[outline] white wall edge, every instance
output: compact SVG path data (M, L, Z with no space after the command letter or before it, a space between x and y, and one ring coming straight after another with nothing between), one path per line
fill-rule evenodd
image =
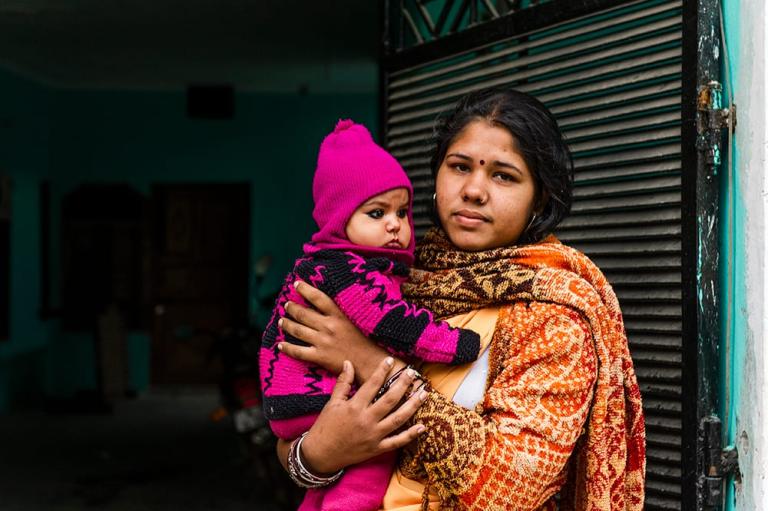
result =
M736 509L746 511L768 508L768 412L768 360L764 336L768 331L768 282L766 271L768 264L768 239L765 234L768 223L768 104L766 90L768 83L768 38L765 0L741 0L738 9L740 25L739 33L731 35L730 40L738 40L740 69L734 69L732 73L738 73L734 100L738 108L738 118L736 142L739 153L738 186L745 212L744 245L735 244L734 251L745 251L744 283L747 289L735 291L745 293L745 311L737 311L735 321L747 317L746 338L734 340L745 343L745 358L742 370L742 395L738 396L736 433L743 481L737 486Z

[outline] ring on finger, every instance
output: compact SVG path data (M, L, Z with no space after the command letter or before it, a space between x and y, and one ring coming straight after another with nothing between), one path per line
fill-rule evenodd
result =
M425 382L426 380L412 365L408 365L396 371L392 376L390 376L379 390L373 400L374 403L383 396L400 377L404 373L409 380L412 381L417 378Z

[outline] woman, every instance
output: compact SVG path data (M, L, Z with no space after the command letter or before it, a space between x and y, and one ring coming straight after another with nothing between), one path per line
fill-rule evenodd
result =
M435 210L439 228L428 232L417 250L417 267L404 291L407 297L456 325L480 332L486 350L475 363L455 369L431 365L422 369L433 389L416 392L401 407L396 404L418 376L405 370L378 402L370 403L389 372L404 366L403 361L387 359L391 366L381 362L387 353L361 336L323 294L303 282L296 289L318 308L315 312L292 304L282 328L310 346L282 345L283 352L341 373L335 394L301 444L293 444L310 472L326 475L385 451L406 445L384 501L385 510L448 507L463 509L555 509L555 494L560 493L560 509L595 510L641 510L644 497L645 433L639 392L616 297L602 274L583 254L563 245L549 234L569 211L572 195L572 162L553 115L536 99L515 91L485 90L465 96L438 125L431 167L435 176ZM361 390L347 398L354 371ZM279 454L285 461L289 445L280 445ZM404 423L405 429L390 437Z

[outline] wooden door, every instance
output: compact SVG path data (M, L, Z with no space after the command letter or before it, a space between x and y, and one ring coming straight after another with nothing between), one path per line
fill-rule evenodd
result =
M203 384L216 382L221 367L210 351L215 339L209 333L218 333L228 327L244 325L247 321L247 308L250 200L249 184L190 184L156 185L153 190L154 211L152 273L153 328L152 361L152 381L158 384Z

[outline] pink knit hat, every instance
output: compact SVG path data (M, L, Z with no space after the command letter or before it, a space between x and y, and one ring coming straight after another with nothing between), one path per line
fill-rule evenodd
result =
M393 156L375 143L366 127L347 119L338 122L333 132L326 136L321 145L313 185L313 197L315 205L313 215L319 229L312 237L312 242L305 246L305 252L312 252L321 249L337 249L363 252L369 256L385 256L412 265L415 239L412 227L408 247L404 249L390 249L382 247L361 247L350 242L345 233L346 224L355 210L370 198L396 188L407 188L410 198L408 220L413 227L412 212L413 190L410 180L403 169Z

